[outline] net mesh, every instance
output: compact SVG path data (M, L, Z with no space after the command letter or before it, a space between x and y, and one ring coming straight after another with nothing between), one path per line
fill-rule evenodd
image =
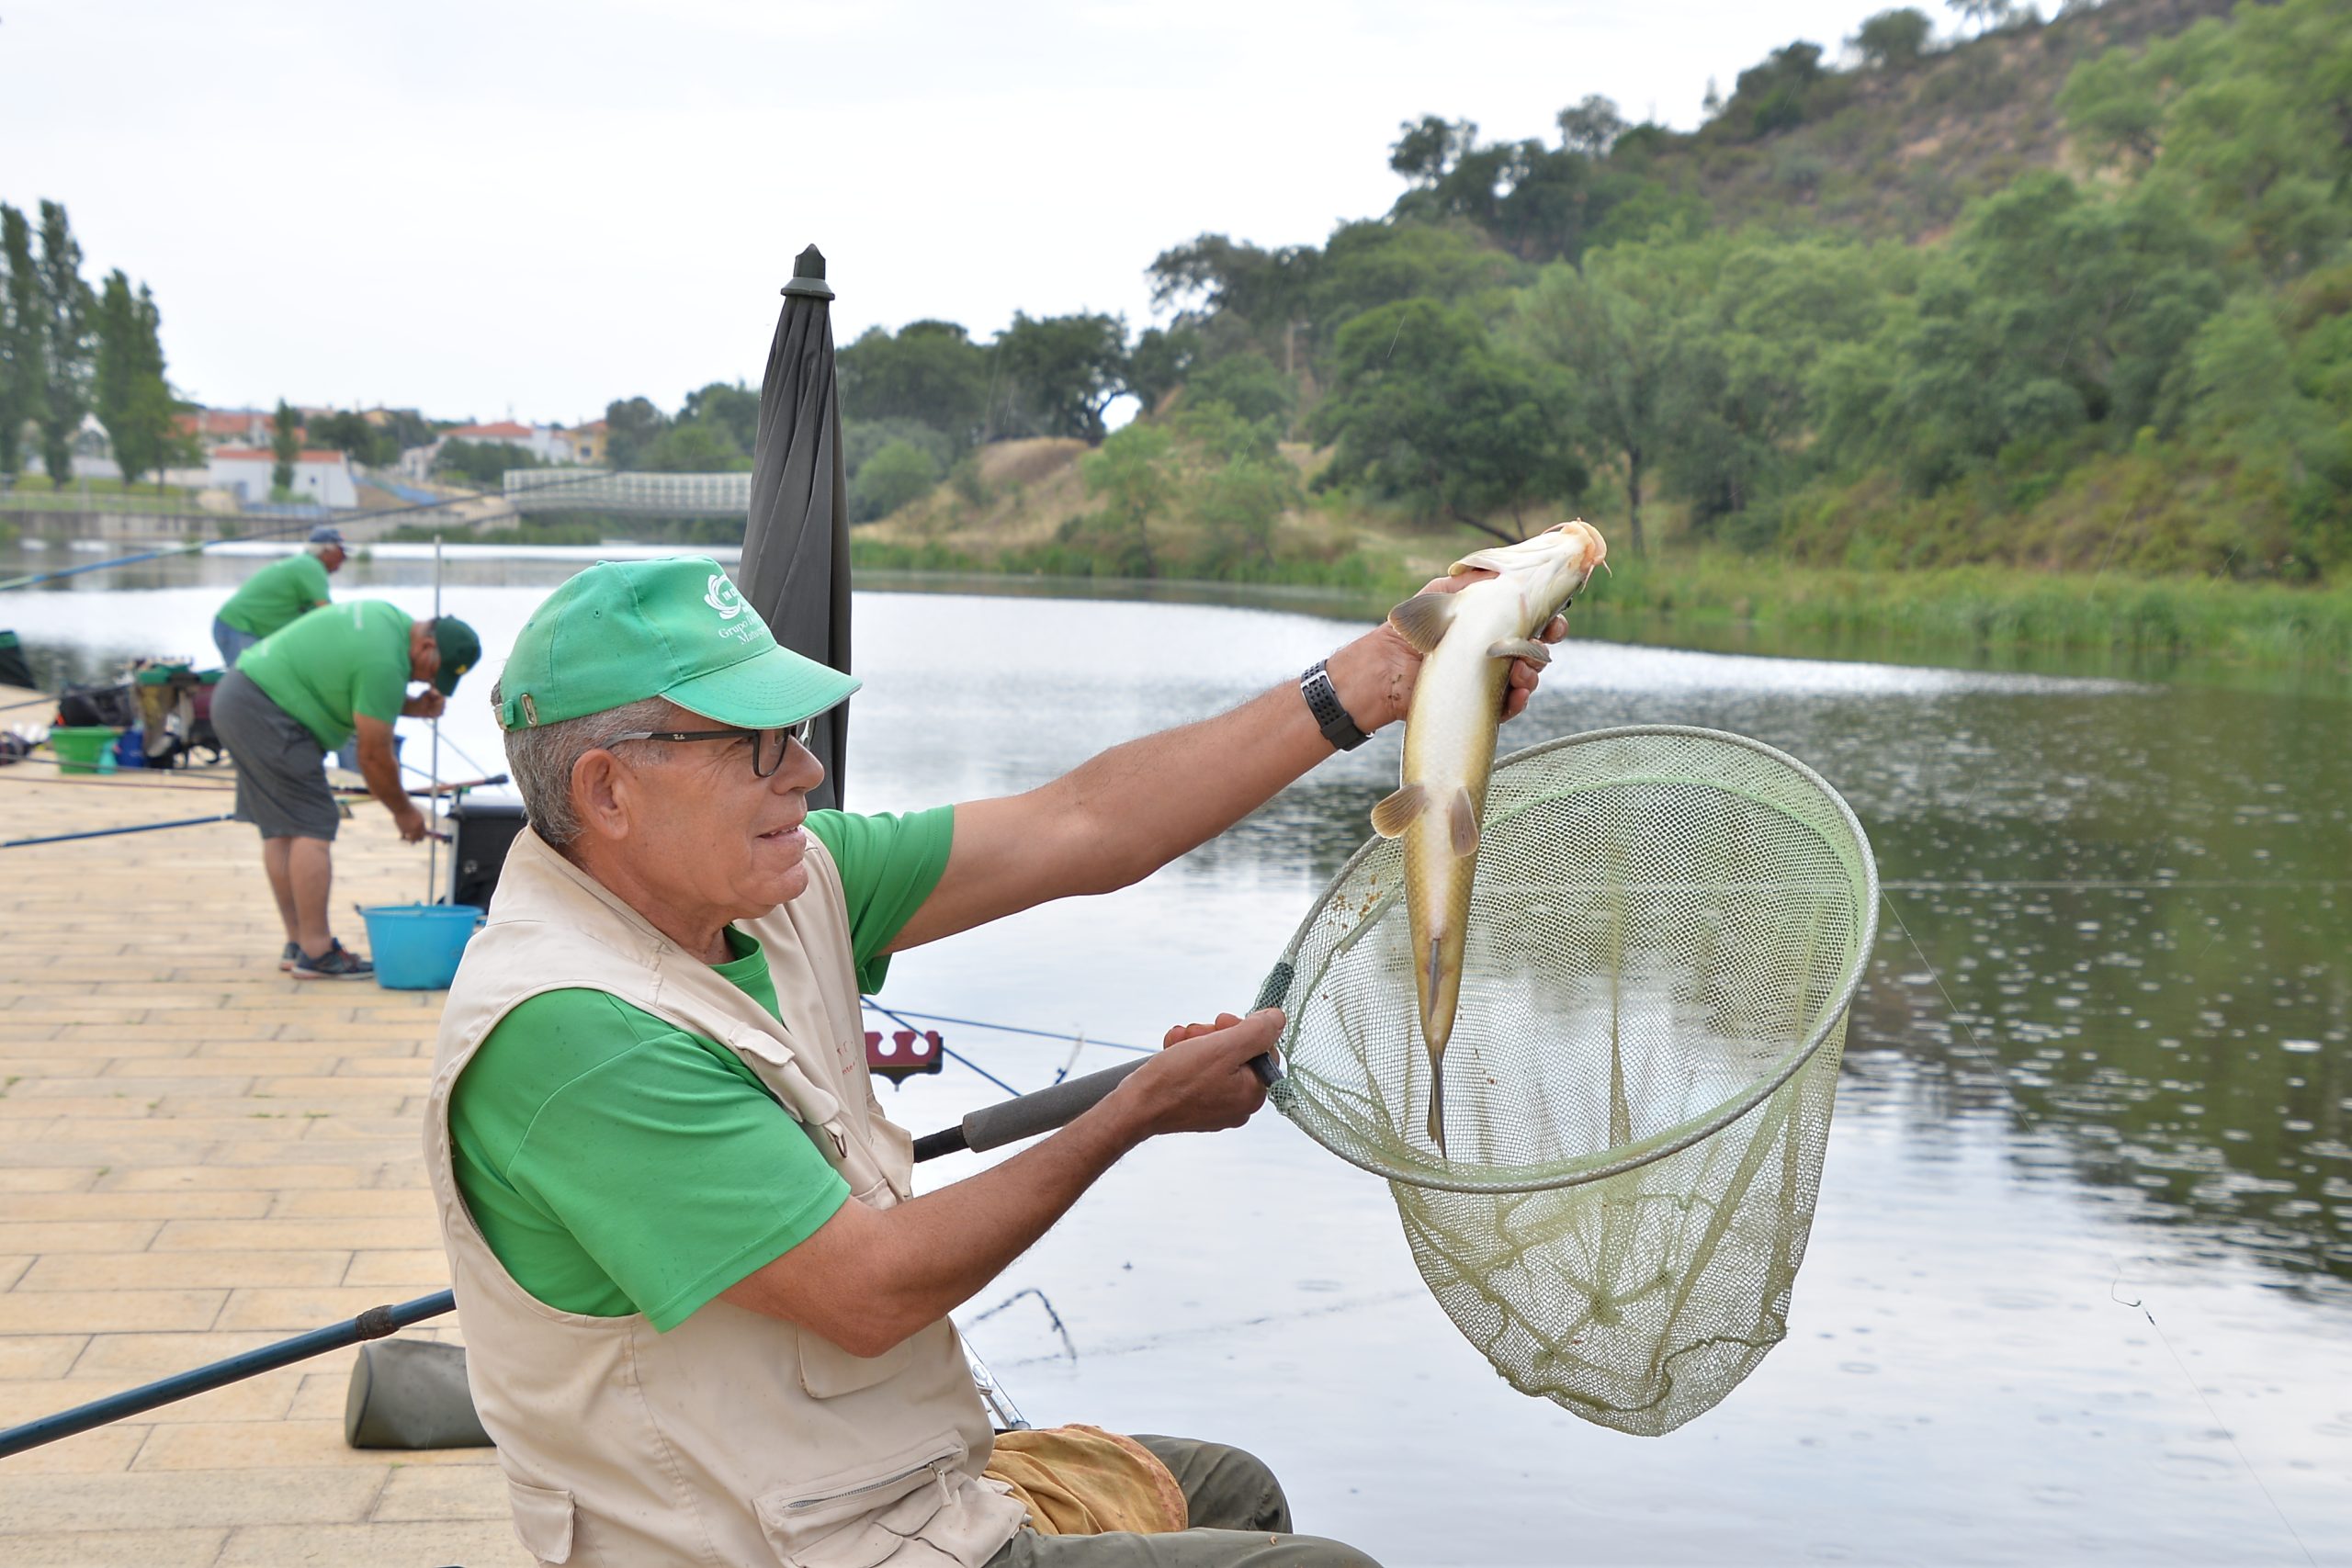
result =
M1444 1063L1449 1155L1441 1155L1426 1133L1431 1067L1419 1030L1399 841L1374 840L1351 860L1302 928L1267 989L1289 1012L1277 1106L1319 1143L1389 1179L1418 1267L1450 1317L1512 1384L1622 1430L1663 1433L1715 1404L1780 1338L1817 1189L1848 1009L1874 931L1877 882L1867 840L1841 798L1806 767L1767 746L1715 731L1648 726L1572 737L1516 754L1496 766L1486 807L1458 1015Z

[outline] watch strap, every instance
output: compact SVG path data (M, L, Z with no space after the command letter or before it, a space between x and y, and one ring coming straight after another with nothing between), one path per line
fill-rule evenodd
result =
M1363 744L1369 738L1354 722L1340 701L1328 673L1327 661L1319 660L1301 675L1298 686L1321 733L1338 750L1351 750Z

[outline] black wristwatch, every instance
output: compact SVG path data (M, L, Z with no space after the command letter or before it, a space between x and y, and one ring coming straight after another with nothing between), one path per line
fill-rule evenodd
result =
M1355 724L1340 702L1329 675L1326 661L1318 660L1302 674L1298 686L1322 734L1339 750L1351 750L1363 744L1369 737Z

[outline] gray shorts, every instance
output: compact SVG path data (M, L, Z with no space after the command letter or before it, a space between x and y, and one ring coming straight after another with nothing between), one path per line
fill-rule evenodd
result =
M235 817L254 823L264 839L303 838L332 841L336 836L342 814L324 775L324 752L314 736L299 721L274 702L243 671L232 670L214 689L210 721L235 765L237 786Z

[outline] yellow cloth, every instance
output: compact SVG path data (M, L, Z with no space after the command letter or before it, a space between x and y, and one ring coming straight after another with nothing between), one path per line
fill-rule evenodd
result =
M1089 1426L1076 1425L1052 1428L999 1434L985 1475L1009 1486L1014 1498L1028 1507L1031 1527L1044 1535L1085 1535L1113 1532L1159 1533L1183 1530L1189 1522L1186 1499L1173 1474L1155 1454L1133 1438Z

